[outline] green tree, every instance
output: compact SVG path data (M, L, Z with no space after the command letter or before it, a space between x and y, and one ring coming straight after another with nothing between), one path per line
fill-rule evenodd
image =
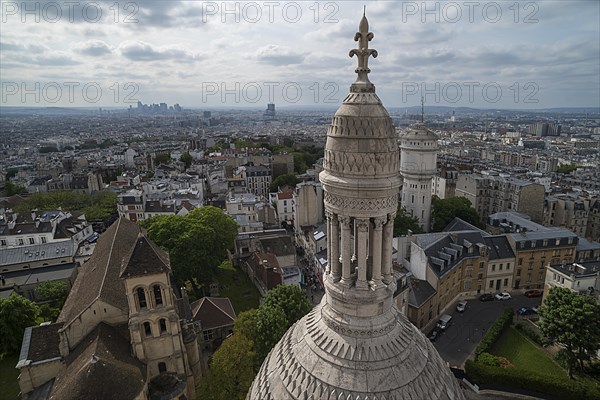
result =
M167 153L160 153L156 154L154 161L154 165L157 166L161 164L166 164L170 163L171 159L171 157L170 153L166 152Z
M0 299L0 359L9 354L14 354L18 352L20 348L25 328L32 326L37 324L40 313L39 307L34 303L23 297L13 292L8 298Z
M7 180L5 184L5 192L7 196L12 196L18 194L20 194L26 192L26 188L20 185L16 185L9 180Z
M53 305L60 309L62 308L70 291L69 285L64 281L47 281L40 284L35 290L38 297L42 301L47 301L53 303Z
M287 325L286 330L297 321L310 312L312 305L309 301L305 293L299 286L293 285L279 285L268 291L264 297L262 305L270 307L279 307L284 313L287 320Z
M164 248L169 252L174 274L181 282L188 280L194 285L197 279L201 284L210 284L217 268L226 255L228 249L232 248L234 240L237 235L237 224L221 210L215 207L208 206L196 209L184 216L171 215L153 217L142 222L142 226L148 228L148 236L160 246Z
M540 309L540 315L541 319L540 328L542 332L547 338L563 345L566 350L566 362L568 366L569 377L573 380L573 372L578 360L583 370L583 361L600 348L600 306L593 297L581 295L566 288L551 288Z
M253 309L241 312L237 317L234 324L234 334L238 335L242 335L254 342L257 337L257 309Z
M298 180L295 174L291 173L293 174L287 174L281 175L274 179L271 184L270 189L273 192L277 191L279 187L286 186L284 185L295 186L298 182Z
M88 220L106 220L117 213L117 196L114 192L103 191L92 194L72 192L68 191L58 191L46 193L36 194L29 197L15 206L15 211L20 212L25 212L35 210L55 210L59 208L65 211L76 211L84 213Z
M436 196L434 196L432 200L432 211L431 213L433 225L432 230L435 232L440 232L456 217L476 226L483 227L479 216L476 210L471 207L471 202L467 198L461 197L452 197L445 199L441 199Z
M244 400L254 378L255 374L253 361L255 357L252 341L242 335L233 334L233 336L225 340L213 355L208 376L201 381L198 392L201 400Z
M274 346L283 336L289 327L287 318L282 308L275 306L270 306L262 304L257 311L256 326L257 337L256 339L255 346L257 358L257 364L260 365Z
M394 236L399 236L406 235L410 229L414 234L424 233L420 225L417 217L412 216L407 213L405 208L399 206L397 212L396 216L394 220L394 227L393 232Z
M565 164L558 167L556 172L562 174L569 174L574 171L577 170L578 166L575 164Z
M184 163L186 169L190 167L192 163L193 159L189 152L185 152L181 155L180 160L180 161Z

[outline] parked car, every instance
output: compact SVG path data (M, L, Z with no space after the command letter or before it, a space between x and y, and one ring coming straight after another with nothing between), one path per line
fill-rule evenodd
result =
M433 342L434 340L435 342L442 332L442 331L437 325L430 333L428 336L429 340Z
M496 298L495 297L493 294L489 294L489 293L487 294L482 294L479 298L479 300L483 302L488 301L492 301Z
M461 301L457 304L456 309L457 311L461 313L465 311L466 309L467 301Z
M531 310L533 310L535 314L538 314L539 310L539 307L537 306L533 307L531 307Z
M526 307L522 307L518 309L517 312L520 316L524 316L536 314L536 311L532 308Z
M507 300L511 299L511 295L510 294L506 292L502 292L495 295L495 298L498 300Z
M539 297L543 296L543 291L541 290L529 290L524 293L524 295L527 297Z
M437 328L438 327L443 331L447 329L451 322L452 318L453 317L447 314L445 314L441 316L437 324Z

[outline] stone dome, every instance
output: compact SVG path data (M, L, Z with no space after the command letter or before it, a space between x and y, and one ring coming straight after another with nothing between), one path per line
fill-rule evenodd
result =
M324 192L324 203L327 219L327 241L328 265L324 275L325 295L319 305L289 329L265 359L247 395L247 400L403 400L464 400L463 394L451 372L427 338L398 311L393 297L397 287L392 268L393 223L398 204L398 195L401 182L397 138L389 115L375 92L375 88L368 78L368 57L378 53L367 46L374 35L368 31L368 22L363 15L355 39L359 46L349 54L358 58L357 78L333 119L328 131L324 165L320 178Z

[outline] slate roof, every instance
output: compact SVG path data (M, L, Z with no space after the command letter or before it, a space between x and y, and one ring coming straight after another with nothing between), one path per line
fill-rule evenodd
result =
M516 256L510 244L505 235L500 235L498 236L484 237L485 242L489 249L489 259L491 260L513 258Z
M265 252L273 253L277 256L284 256L296 253L295 252L295 247L292 241L291 236L279 236L281 237L269 238L259 238L262 247Z
M72 257L75 255L77 248L74 242L70 240L64 240L64 241L33 245L5 248L0 251L0 266L4 266L23 263L43 261L66 257Z
M194 321L201 321L203 330L212 329L225 326L230 326L234 324L236 317L235 312L229 298L204 297L191 304Z
M408 299L409 305L414 307L419 308L429 299L437 292L426 280L420 280L413 276L412 276L407 279L408 287L409 285Z
M75 350L66 357L66 369L56 377L50 400L108 399L115 400L129 400L135 398L142 390L145 384L146 374L146 367L131 355L127 326L116 328L102 322L82 340Z
M61 357L59 349L60 338L59 337L58 331L62 326L61 322L47 325L28 327L24 333L23 342L19 359L19 363L29 360L33 362L37 362L51 359Z
M170 271L169 264L169 258L167 254L155 244L145 236L140 233L130 254L124 260L121 272L119 277L143 276L143 275L164 273Z
M4 235L8 236L15 235L23 235L39 233L49 233L53 231L52 223L48 222L40 222L36 227L36 223L32 222L27 223L19 223L15 224L14 228L9 228L8 224L0 224L0 235Z
M470 231L450 232L438 240L430 244L424 251L427 257L432 271L439 277L446 274L463 259L480 257L480 246L486 246L483 238L490 235L478 230L476 231ZM468 251L471 247L471 252Z
M484 232L479 228L457 217L456 217L444 228L443 232L459 231L474 230L478 230L482 232Z
M78 276L58 318L57 322L63 322L67 325L96 300L100 299L124 311L128 311L128 306L125 287L123 282L120 278L122 260L129 255L137 240L141 230L138 225L124 218L120 218L114 223L100 236L92 256L82 267Z

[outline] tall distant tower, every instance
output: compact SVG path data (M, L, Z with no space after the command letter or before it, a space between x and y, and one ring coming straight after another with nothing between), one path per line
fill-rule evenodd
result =
M436 172L437 165L438 137L434 132L426 128L425 124L422 122L410 127L407 131L400 135L400 172L403 177L401 204L410 215L417 217L424 231L428 232L431 227L431 205L432 193L431 188L432 180Z
M368 58L378 53L367 46L374 35L368 31L368 23L364 15L355 36L359 48L349 51L358 58L357 78L332 120L325 149L324 170L320 175L328 224L328 270L325 276L325 296L320 304L288 330L266 358L248 393L247 400L287 400L296 399L333 400L402 399L463 400L463 395L454 378L433 346L397 309L393 300L396 283L392 267L393 222L397 208L400 183L397 137L390 116L375 92L375 87L368 79Z

